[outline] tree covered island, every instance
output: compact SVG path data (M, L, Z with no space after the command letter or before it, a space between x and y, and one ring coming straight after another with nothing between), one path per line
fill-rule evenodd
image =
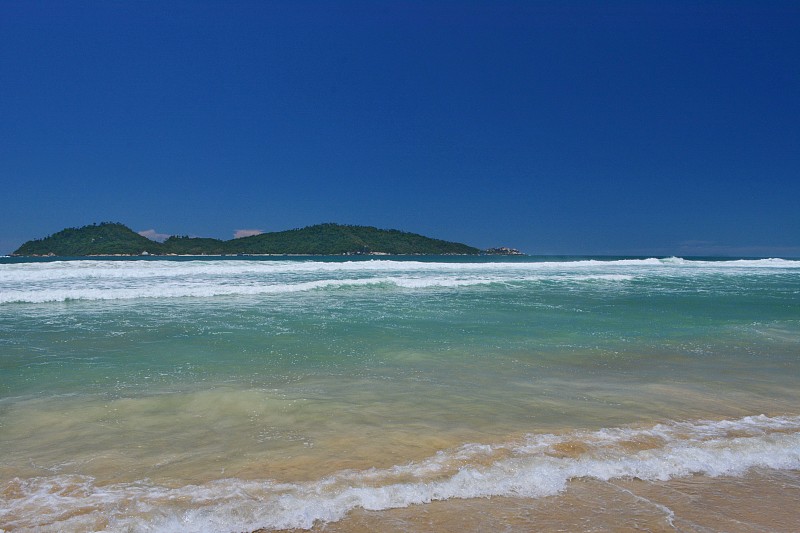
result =
M480 249L460 243L446 241L404 231L379 229L374 227L328 223L283 231L271 232L228 240L182 236L171 236L163 242L153 241L139 234L122 224L108 222L76 228L68 228L47 237L26 242L11 255L18 256L59 256L68 257L118 255L356 255L364 254L419 255L475 255L481 253Z

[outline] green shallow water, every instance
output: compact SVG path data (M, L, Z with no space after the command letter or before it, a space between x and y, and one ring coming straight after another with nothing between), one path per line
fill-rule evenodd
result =
M79 262L0 265L0 416L0 481L88 475L96 486L145 480L173 488L228 479L312 482L342 471L401 466L473 443L497 444L535 434L562 434L690 420L730 420L762 414L772 417L800 415L800 270L795 262L676 262L642 261L473 264L443 259L439 262L318 263L313 261Z

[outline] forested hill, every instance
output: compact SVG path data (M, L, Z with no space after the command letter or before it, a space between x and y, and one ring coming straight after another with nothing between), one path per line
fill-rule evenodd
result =
M45 238L28 241L12 254L16 256L63 256L132 255L222 255L245 254L297 254L320 255L365 254L423 254L427 255L454 254L472 255L481 252L477 248L397 230L384 230L373 227L335 224L331 223L315 225L299 229L268 233L225 241L211 238L171 237L162 243L150 240L120 223L102 223L76 228L68 228Z
M32 256L45 256L49 255L62 256L113 255L139 255L143 252L160 248L161 245L140 235L120 223L102 223L76 228L67 228L43 239L32 240L25 243L11 255Z

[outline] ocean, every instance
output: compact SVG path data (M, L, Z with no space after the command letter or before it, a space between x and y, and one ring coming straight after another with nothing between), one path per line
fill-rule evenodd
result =
M275 257L42 260L0 259L0 531L119 532L244 532L286 529L327 531L798 531L800 495L800 260L714 260L607 258L453 257L355 258Z

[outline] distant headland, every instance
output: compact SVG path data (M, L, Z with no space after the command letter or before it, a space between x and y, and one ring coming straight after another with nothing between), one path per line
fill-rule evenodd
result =
M48 256L73 257L122 255L126 256L199 255L476 255L480 254L501 255L522 255L519 251L505 247L483 250L460 243L451 242L393 229L386 230L368 226L346 225L327 223L283 231L271 232L228 240L182 236L172 236L161 242L151 240L120 223L105 222L77 228L68 228L47 237L26 242L14 252L13 256Z

